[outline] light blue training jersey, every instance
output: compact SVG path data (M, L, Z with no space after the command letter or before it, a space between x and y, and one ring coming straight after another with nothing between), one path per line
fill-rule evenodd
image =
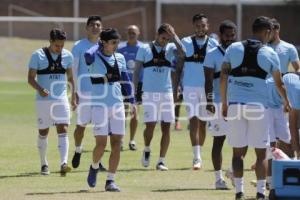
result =
M96 105L112 107L116 104L124 103L123 102L123 97L121 89L121 85L120 82L112 82L114 83L96 84L92 84L92 98L93 106L98 106ZM95 56L95 61L89 66L90 68L90 73L91 77L104 77L107 72L107 71L106 67L102 61L99 56L102 56L112 67L116 67L113 65L115 64L115 60L117 60L118 68L119 68L120 76L121 78L121 72L125 72L127 71L126 67L126 63L125 59L123 55L119 53L115 53L114 55L108 56L103 55L98 49Z
M224 53L225 53L225 49L223 49L220 45L218 49L218 47L216 47L208 51L205 58L203 65L208 68L214 69L214 73L216 74L216 73L220 74L224 56L219 48L221 48ZM216 77L218 78L214 78L213 83L213 93L214 101L215 103L219 103L221 102L220 91L220 77Z
M280 65L281 73L285 73L288 72L288 67L291 62L299 61L298 53L297 50L294 45L291 44L281 40L280 41L278 44L274 45L270 44L270 45L278 55L280 60Z
M267 80L255 77L248 76L238 77L230 76L228 87L228 99L227 97L229 103L261 104L267 107L268 95L266 81ZM280 71L280 62L277 53L271 48L265 45L263 45L259 50L257 54L257 60L258 66L262 69L267 73L271 73L276 70ZM224 62L229 63L232 69L236 68L241 65L244 57L244 47L242 42L235 42L227 48L224 58ZM256 40L252 40L250 41L260 42Z
M76 68L75 71L77 71L77 77L73 77L77 79L77 84L78 88L77 89L81 91L79 92L91 92L92 86L89 76L89 70L88 72L89 67L86 64L84 56L84 53L93 46L96 44L91 42L86 38L83 39L75 42L75 43L72 49L72 53L74 57L74 63L75 63L74 68ZM75 66L76 64L79 66Z
M67 99L67 83L66 74L37 74L37 83L43 88L47 89L50 93L47 97L41 97L37 91L36 95L36 99L39 100L58 100L58 99L62 100ZM32 55L28 65L29 69L40 70L48 68L49 63L47 58L42 48L37 50L32 54ZM61 54L62 56L61 64L64 69L71 68L73 65L73 58L72 53L65 49L63 49ZM58 54L50 53L54 61L58 58Z
M292 108L295 109L300 110L300 76L296 74L292 73L289 73L283 76L283 81L287 91L287 95L290 102Z
M142 91L147 92L172 92L171 71L171 67L166 66L158 67L154 67L148 67L143 69L143 86ZM150 44L144 44L143 46L139 48L136 58L136 60L145 63L152 60L153 59L153 55L152 53ZM176 47L174 43L168 43L163 49L165 52L165 57L171 64L174 58L174 51L176 51ZM158 54L162 49L160 46L154 45Z
M182 82L184 88L184 86L195 87L204 87L205 81L204 71L203 67L203 63L197 62L185 62L184 64L183 73L183 77ZM192 41L191 36L190 36L183 38L181 41L186 51L186 57L191 57L194 53L194 49ZM218 45L218 41L213 38L209 38L206 50L206 53L211 49L217 46ZM206 40L202 39L197 39L196 41L200 49L204 45Z
M125 58L126 62L126 64L128 75L131 81L133 81L133 72L134 74L135 61L138 50L143 44L142 42L138 41L136 45L130 45L126 42L124 42L120 43L117 51L122 54ZM143 76L142 70L140 74L139 80L142 81L142 74Z

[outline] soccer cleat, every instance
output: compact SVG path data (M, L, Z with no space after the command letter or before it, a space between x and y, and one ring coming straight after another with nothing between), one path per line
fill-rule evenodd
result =
M235 200L245 200L245 197L243 192L238 192L240 193L236 193L235 196Z
M253 180L250 182L252 186L256 187L257 185L257 180ZM270 185L267 181L266 183L266 189L269 190L270 190Z
M215 186L216 190L229 190L229 189L226 183L223 179L219 179L216 183L215 181Z
M107 180L105 186L105 191L112 192L121 192L120 188L117 186L113 180Z
M41 175L49 175L50 173L49 169L47 165L43 165L41 168Z
M94 188L96 186L97 180L98 169L91 168L93 167L91 166L90 165L89 173L87 178L87 182L89 186L89 187Z
M277 198L275 193L275 189L271 189L269 193L269 200L276 200Z
M233 187L235 187L234 178L234 176L232 171L230 168L225 172L225 176L232 181L231 182L231 183Z
M102 171L107 171L107 170L100 161L99 166L99 171L102 172L100 171L104 172Z
M67 173L71 171L71 168L65 163L61 165L60 174L62 176L66 176L66 172Z
M202 164L201 159L193 159L193 170L200 170L202 168Z
M135 141L131 141L130 143L129 141L129 149L132 151L136 151L137 149Z
M256 196L256 200L266 200L265 195L260 193L257 193Z
M168 169L163 162L161 162L156 165L156 169L162 171L168 171Z
M80 164L81 153L75 152L72 160L72 167L74 168L78 168L78 167Z
M143 151L142 159L141 160L142 164L144 167L148 167L150 163L150 150L149 152Z

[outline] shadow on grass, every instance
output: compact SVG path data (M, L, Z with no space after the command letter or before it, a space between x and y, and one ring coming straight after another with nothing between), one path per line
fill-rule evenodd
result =
M211 188L172 188L170 189L165 189L153 190L150 192L173 192L188 191L215 191L215 189Z
M85 193L102 193L106 191L96 191L84 190L80 190L78 191L69 191L53 192L41 192L31 193L27 193L25 194L29 196L40 195L48 195L63 194L70 194Z
M28 173L24 173L13 175L8 175L0 176L0 179L11 178L15 178L30 177L36 177L41 176L40 172L32 172Z

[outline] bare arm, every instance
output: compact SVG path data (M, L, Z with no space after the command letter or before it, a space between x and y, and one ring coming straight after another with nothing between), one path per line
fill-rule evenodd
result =
M135 64L133 78L134 88L135 94L137 89L137 88L139 80L139 76L142 68L143 66L143 62L139 61L135 61Z
M281 74L279 70L275 70L277 71L272 72L272 75L278 92L283 99L284 108L286 112L289 112L291 109L287 96L286 89L285 91L284 83L283 83L281 78Z
M220 90L222 106L222 113L223 117L227 117L227 111L228 107L227 102L227 93L228 81L228 77L230 73L231 69L231 67L230 63L223 62L220 77Z
M43 88L39 85L35 79L36 78L37 70L33 69L29 69L28 74L28 84L32 86L40 95L40 96L45 97L49 95L49 91Z
M75 91L75 86L73 77L73 73L72 68L67 68L66 71L68 83L70 84L71 88L71 101L72 109L75 110L77 105L77 103Z
M213 99L213 87L214 71L216 71L212 68L206 67L204 65L205 81L205 91L206 95L207 103L206 109L211 112L214 113L215 111L213 104L212 105Z
M298 61L291 62L292 65L295 71L296 72L300 72L300 62L299 61Z
M184 65L184 58L182 58L178 57L176 64L176 72L175 72L176 74L174 80L174 87L176 88L176 92L177 92L177 88L179 87L180 80L181 82L182 73ZM176 95L177 97L177 94L173 94Z
M171 36L174 43L177 49L177 54L178 58L184 58L185 56L185 51L184 47L179 38L176 34L174 28L170 25L169 25L167 30L166 30L170 36Z

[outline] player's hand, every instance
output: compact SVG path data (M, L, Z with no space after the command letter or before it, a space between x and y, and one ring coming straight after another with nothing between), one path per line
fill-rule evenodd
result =
M174 28L170 25L168 25L166 29L166 31L173 39L176 35Z
M227 118L228 106L227 104L222 104L222 115L225 121L227 121L226 118Z
M206 110L212 114L216 113L215 112L215 107L213 103L208 103L206 106Z
M76 92L75 95L74 93L71 97L71 102L72 110L74 111L77 107L78 103L77 105L77 100L78 96Z
M130 108L131 106L131 108L130 112L132 117L136 115L137 113L137 105L135 104L131 104Z
M287 100L283 102L284 110L284 112L290 112L291 110L292 109L288 100Z
M47 89L43 88L42 89L38 91L40 96L45 97L47 97L49 94L50 93Z

